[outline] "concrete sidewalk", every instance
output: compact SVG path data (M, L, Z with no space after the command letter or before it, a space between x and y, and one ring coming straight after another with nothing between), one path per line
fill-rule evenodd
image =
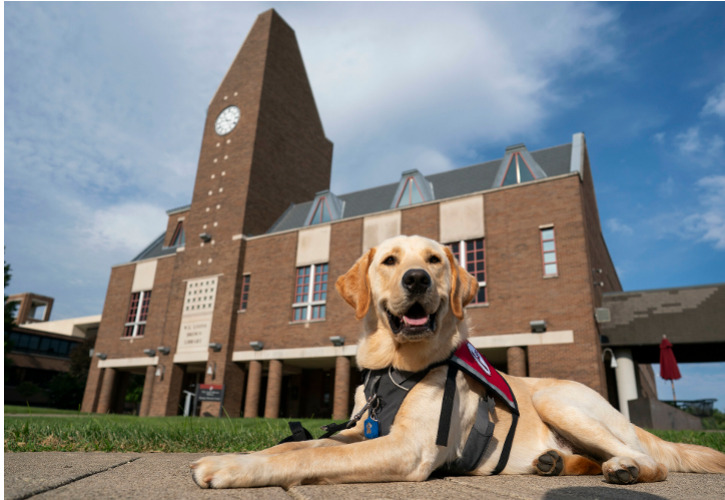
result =
M202 490L192 482L189 465L193 460L209 454L117 453L72 453L50 452L46 453L4 453L5 499L107 499L200 499L213 498L322 500L369 499L500 499L632 499L636 500L669 499L722 499L725 494L725 475L672 474L666 482L628 486L617 486L604 483L602 476L548 478L532 476L453 477L431 480L421 483L384 483L293 487L288 492L278 487L228 490Z

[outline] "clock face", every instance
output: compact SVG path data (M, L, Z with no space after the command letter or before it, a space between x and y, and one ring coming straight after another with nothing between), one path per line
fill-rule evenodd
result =
M222 136L227 134L232 131L238 122L240 117L240 111L238 107L232 105L224 109L217 118L215 124L215 130L218 135Z

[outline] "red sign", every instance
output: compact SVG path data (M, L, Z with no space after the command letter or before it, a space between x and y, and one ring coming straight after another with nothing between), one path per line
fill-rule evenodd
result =
M223 401L224 385L200 384L198 390L198 401L215 401L219 402Z

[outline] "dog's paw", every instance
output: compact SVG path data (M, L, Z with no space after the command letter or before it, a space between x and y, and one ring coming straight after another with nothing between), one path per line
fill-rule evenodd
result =
M536 470L537 474L544 476L555 476L561 474L564 466L564 461L560 454L555 450L552 449L539 456L534 462L534 466Z
M626 457L614 457L602 464L602 472L607 482L615 484L633 484L637 482L640 472L639 467L633 459Z
M230 488L251 486L253 475L250 469L251 464L249 455L229 455L205 457L191 464L192 474L192 478L197 485L202 488Z

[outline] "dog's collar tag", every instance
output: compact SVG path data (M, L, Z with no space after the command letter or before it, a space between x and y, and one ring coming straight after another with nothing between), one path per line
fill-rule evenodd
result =
M373 439L379 437L379 425L377 420L372 417L368 417L364 422L364 435L366 439Z

